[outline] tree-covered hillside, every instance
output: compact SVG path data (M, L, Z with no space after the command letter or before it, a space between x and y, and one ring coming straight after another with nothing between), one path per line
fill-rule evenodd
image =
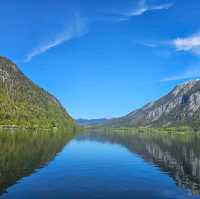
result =
M0 125L13 125L25 127L40 127L44 128L59 127L63 127L71 129L77 128L74 121L65 110L61 105L57 99L47 92L36 85L30 80L18 69L16 65L9 60L3 57L0 57Z

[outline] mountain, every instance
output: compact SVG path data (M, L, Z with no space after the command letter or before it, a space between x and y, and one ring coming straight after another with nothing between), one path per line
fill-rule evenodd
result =
M200 123L200 80L192 80L176 86L173 90L166 95L157 100L158 101L151 102L147 104L141 108L134 111L125 116L110 121L108 125L115 126L124 126L128 127L141 126L151 127L158 126L162 127L167 126L188 125L194 127L198 127Z
M58 127L62 127L70 129L75 129L76 125L74 121L61 105L58 100L46 91L35 84L24 75L18 68L15 64L6 58L0 56L0 125L12 126L29 127L40 127L45 128Z
M103 118L99 119L77 119L76 121L79 125L86 126L90 126L97 125L102 124L100 125L104 124L109 121L109 119Z

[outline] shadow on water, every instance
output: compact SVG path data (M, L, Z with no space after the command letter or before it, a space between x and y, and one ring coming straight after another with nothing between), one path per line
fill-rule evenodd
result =
M13 131L8 130L4 131L1 130L0 133L0 195L6 192L7 188L14 184L23 177L31 175L37 169L43 167L57 155L61 151L65 144L71 140L74 136L74 134L67 133L40 131L21 131L17 130Z
M152 163L173 178L178 186L188 189L195 195L200 193L200 134L183 134L143 133L122 133L109 131L107 132L89 132L81 135L76 139L86 139L95 140L99 142L108 142L121 145L127 148L131 152L139 154L145 160Z

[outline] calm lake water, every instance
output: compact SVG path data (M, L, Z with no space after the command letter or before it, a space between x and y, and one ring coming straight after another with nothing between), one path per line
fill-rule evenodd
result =
M48 133L44 132L32 133L17 132L7 133L0 133L0 199L64 199L68 198L73 199L80 199L84 198L91 199L95 198L110 199L122 198L139 199L200 199L200 135L186 135L154 134L144 133L136 134L101 132L87 132L80 135Z

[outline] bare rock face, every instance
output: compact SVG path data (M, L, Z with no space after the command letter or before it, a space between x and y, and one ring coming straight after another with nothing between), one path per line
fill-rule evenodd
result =
M118 123L121 126L163 126L176 124L183 123L191 123L200 121L200 80L192 80L176 86L173 90L166 95L154 102L149 103L140 109L134 111L125 116L110 122L114 125Z
M0 82L4 84L10 82L16 78L18 76L14 75L17 73L19 76L19 71L14 63L13 63L9 60L5 58L0 56Z
M5 89L10 98L12 98L15 96L17 96L16 91L17 93L18 88L20 88L21 83L26 84L31 82L27 79L26 78L23 73L19 70L15 64L6 58L0 56L0 87L1 89Z

